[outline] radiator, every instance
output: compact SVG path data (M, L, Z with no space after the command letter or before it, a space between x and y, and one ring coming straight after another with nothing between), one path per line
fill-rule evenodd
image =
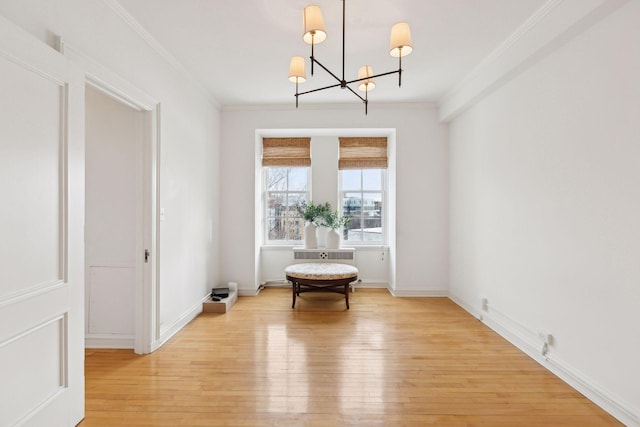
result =
M311 249L293 248L294 261L298 262L334 262L355 265L355 249L351 248L333 249Z

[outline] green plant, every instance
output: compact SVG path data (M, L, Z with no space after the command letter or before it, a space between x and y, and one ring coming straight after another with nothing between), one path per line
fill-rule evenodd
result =
M321 224L325 220L327 213L331 213L331 207L329 203L320 204L316 204L312 201L307 202L303 202L299 204L296 204L296 210L302 217L306 222L312 223L317 226L325 224Z
M333 229L338 229L348 225L352 217L345 216L341 216L337 210L333 211L329 210L325 214L323 219L326 226Z

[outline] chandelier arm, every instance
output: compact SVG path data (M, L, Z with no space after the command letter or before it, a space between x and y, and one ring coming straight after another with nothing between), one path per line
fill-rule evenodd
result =
M350 91L356 96L362 100L364 102L366 102L365 98L364 98L360 95L353 89L349 86L343 86Z
M364 80L368 80L393 74L402 72L400 71L402 70L394 70L396 71L392 71L378 74L371 76L365 77L358 79L352 80L345 83L349 84L359 82Z
M339 84L336 84L320 88L314 89L307 91L296 94L298 95L303 95L307 94L324 90L341 86L341 83L337 83Z
M313 57L311 57L311 59L312 63L316 63L317 64L329 74L337 80L337 81L342 83L343 80L341 79L332 72L321 63Z

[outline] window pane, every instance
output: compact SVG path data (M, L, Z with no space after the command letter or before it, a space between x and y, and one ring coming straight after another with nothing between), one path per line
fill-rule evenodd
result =
M288 168L277 168L267 168L267 190L276 191L286 191L287 186L287 182Z
M303 233L304 221L299 218L288 218L286 223L287 227L287 240L303 240Z
M265 215L267 240L282 241L301 240L303 236L303 222L296 209L296 205L307 200L308 167L266 167L265 171L266 185L266 210Z
M341 170L342 178L342 190L359 190L361 187L361 170Z
M288 216L293 217L298 217L300 216L296 209L296 205L306 201L306 193L289 193L288 198Z
M284 214L286 210L286 194L276 193L268 193L267 198L267 216L279 216Z
M364 197L363 204L363 216L368 217L377 216L381 216L382 204L382 193L366 193L362 196Z
M343 203L343 215L350 216L356 216L360 215L361 211L362 203L362 193L348 193L350 192L344 194Z
M290 168L289 172L289 176L288 191L305 191L307 187L307 176L308 178L307 168Z
M365 241L382 241L382 232L381 221L378 217L378 219L365 219L363 228L362 239Z
M378 191L382 190L382 169L365 169L361 172L363 172L363 190L378 190Z
M347 225L344 229L343 234L343 238L346 240L361 240L361 214L359 206L360 199L357 199L358 203L357 205L353 205L345 204L343 207L343 216L347 216L351 218L350 222ZM355 199L346 199L344 200L357 200Z
M286 229L285 225L284 218L271 218L267 220L268 234L268 238L271 240L281 240L285 239Z
M349 228L344 231L343 239L346 241L361 241L362 239L362 230L359 228Z

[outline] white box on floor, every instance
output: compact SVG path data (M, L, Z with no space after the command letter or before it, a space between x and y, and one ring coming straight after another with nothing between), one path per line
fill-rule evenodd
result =
M229 296L219 301L213 301L209 299L203 303L203 313L225 313L231 310L232 306L236 303L238 299L238 295L237 290L231 290L230 288Z

